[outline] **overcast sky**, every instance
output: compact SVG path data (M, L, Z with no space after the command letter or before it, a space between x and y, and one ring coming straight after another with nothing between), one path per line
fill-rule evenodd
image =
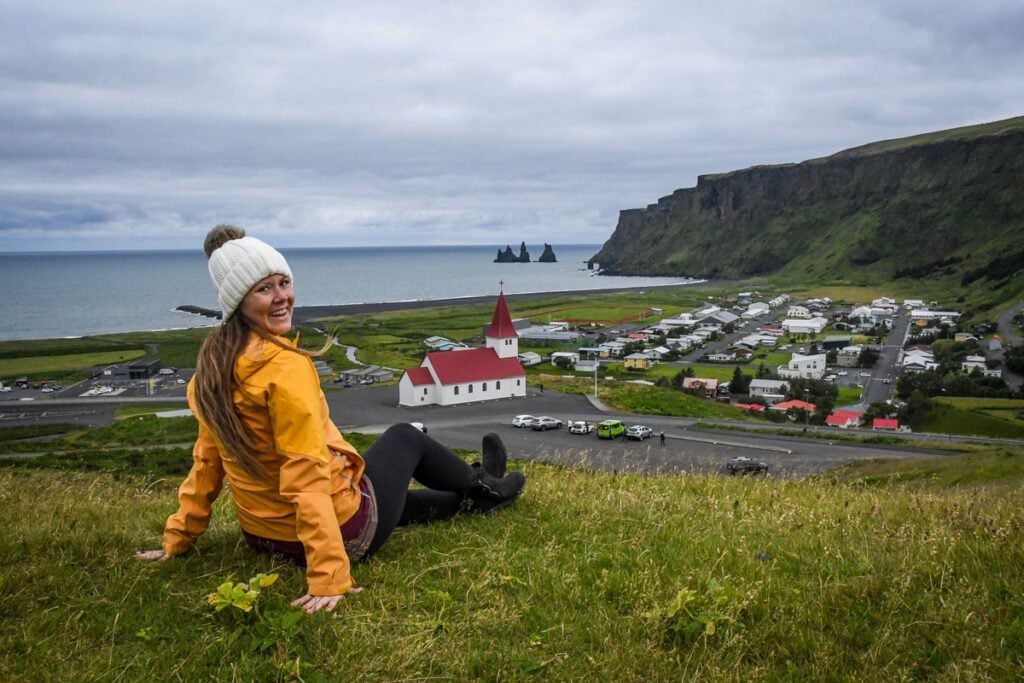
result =
M9 1L0 0L0 251L165 248L198 248L207 229L218 222L233 222L279 246L564 243L601 243L611 235L620 209L644 206L678 188L695 186L697 175L824 156L866 142L1024 115L1024 2L983 0L773 1L499 1L270 2Z

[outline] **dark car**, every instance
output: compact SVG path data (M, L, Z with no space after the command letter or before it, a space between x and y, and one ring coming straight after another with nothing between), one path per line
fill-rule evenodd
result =
M768 464L762 461L757 461L745 456L739 456L728 461L726 465L726 471L732 475L761 474L767 474L768 468Z

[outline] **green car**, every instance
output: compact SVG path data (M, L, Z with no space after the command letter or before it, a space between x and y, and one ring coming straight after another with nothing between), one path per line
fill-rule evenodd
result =
M621 420L610 419L602 421L598 425L597 432L598 438L607 439L612 439L624 434L626 430L626 425Z

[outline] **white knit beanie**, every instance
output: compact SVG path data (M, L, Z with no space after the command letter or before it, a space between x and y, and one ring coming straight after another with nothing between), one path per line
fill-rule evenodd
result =
M218 301L222 311L222 320L226 321L236 310L250 289L261 280L271 275L280 274L292 279L292 274L287 262L280 252L257 238L245 236L227 241L213 251L208 260L208 268L218 296Z

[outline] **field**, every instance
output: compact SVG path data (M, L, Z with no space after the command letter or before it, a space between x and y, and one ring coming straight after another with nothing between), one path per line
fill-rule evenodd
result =
M130 557L136 549L156 547L165 518L174 508L174 477L0 467L0 657L0 678L8 680L151 680L157 677L187 680L887 680L1014 680L1022 674L1024 602L1018 587L1024 556L1023 454L1017 449L911 463L871 463L817 479L801 481L685 476L642 477L523 463L529 483L525 497L508 512L399 530L375 560L354 568L364 592L345 599L335 613L301 617L286 604L304 592L303 571L250 551L240 540L228 495L222 498L197 553L163 563L143 563ZM272 571L281 578L259 595L256 612L215 611L206 599L223 581L242 581Z
M133 361L146 355L144 349L128 349L130 350L35 356L26 356L15 358L0 358L0 377L11 379L15 377L26 376L32 379L54 379L83 374L84 369Z
M370 314L360 314L317 321L318 326L335 331L341 343L358 347L360 361L400 369L417 366L426 350L422 343L428 336L439 335L457 341L482 342L484 325L490 322L494 309L493 303L466 305ZM537 323L565 320L594 321L612 325L623 319L647 314L652 307L665 309L665 315L677 314L683 310L698 305L709 290L689 288L666 288L643 293L589 294L507 302L512 318L529 318ZM532 347L524 343L520 351L533 350L549 352L561 347L542 346Z
M915 426L915 430L937 433L971 434L1005 438L1019 439L1024 438L1024 400L940 397L934 399L935 407L927 413L922 421Z

